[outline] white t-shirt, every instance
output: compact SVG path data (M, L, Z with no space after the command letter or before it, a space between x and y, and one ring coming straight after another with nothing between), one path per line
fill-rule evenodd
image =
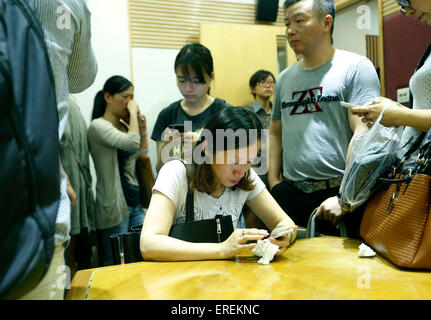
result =
M234 228L236 227L245 202L257 196L266 187L254 170L250 168L250 177L256 187L250 191L245 191L238 188L235 191L230 188L226 188L223 194L217 199L204 192L194 191L194 220L212 219L217 215L231 215ZM188 191L188 187L186 169L183 163L179 160L173 160L168 162L161 168L154 186L152 190L157 190L166 196L174 202L176 206L173 224L185 222L185 204Z

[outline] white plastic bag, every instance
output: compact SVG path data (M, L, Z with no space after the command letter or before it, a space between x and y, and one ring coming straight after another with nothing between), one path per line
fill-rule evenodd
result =
M341 195L340 200L342 206L345 211L352 212L366 201L377 188L377 179L384 173L389 170L396 160L396 154L404 127L386 127L380 124L384 109L383 110L370 130L364 134L354 137L350 159L341 183L340 191Z

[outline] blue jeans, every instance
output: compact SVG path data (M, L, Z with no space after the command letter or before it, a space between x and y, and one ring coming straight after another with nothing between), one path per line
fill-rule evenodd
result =
M145 213L143 207L139 204L138 206L134 207L128 207L129 213L129 217L128 227L130 231L130 228L138 225L142 225L145 217Z
M134 207L128 207L129 212L129 216L124 219L119 225L106 229L98 230L99 234L103 259L103 266L113 265L113 260L111 243L110 236L115 234L127 232L134 226L143 224L145 213L141 205Z

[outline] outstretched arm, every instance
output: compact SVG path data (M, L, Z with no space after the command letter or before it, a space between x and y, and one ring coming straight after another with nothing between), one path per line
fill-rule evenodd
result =
M385 126L410 126L424 132L428 131L431 124L431 109L411 109L406 107L399 103L384 97L379 97L371 102L363 106L364 107L351 108L352 114L359 116L366 122L375 122L382 110L385 109L380 123Z

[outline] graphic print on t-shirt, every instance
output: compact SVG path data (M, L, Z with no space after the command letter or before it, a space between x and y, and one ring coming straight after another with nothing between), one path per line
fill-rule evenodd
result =
M292 93L292 101L287 102L283 101L281 104L281 109L288 108L292 108L290 114L291 116L295 115L311 113L318 112L323 112L323 108L319 104L319 102L325 102L338 101L340 100L338 96L323 96L323 87L319 86L311 89L296 91Z

